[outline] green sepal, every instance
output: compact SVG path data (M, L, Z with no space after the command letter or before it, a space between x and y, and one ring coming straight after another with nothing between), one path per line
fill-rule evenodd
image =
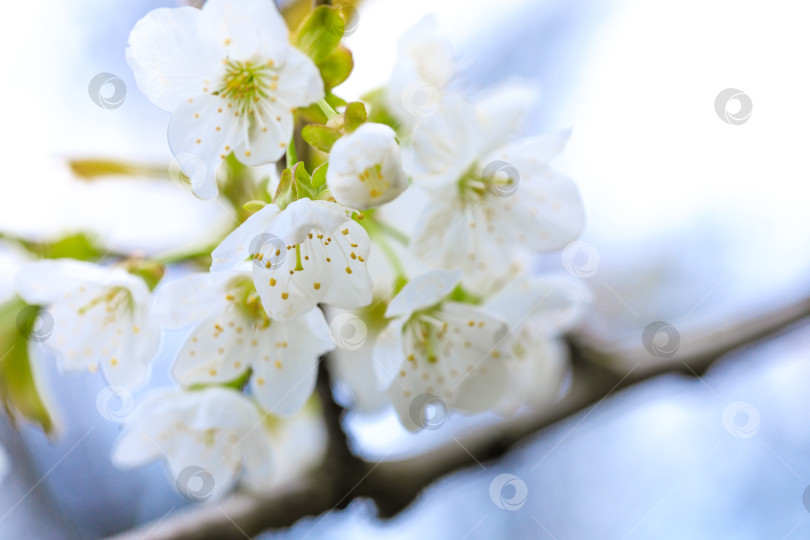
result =
M326 184L326 175L328 167L328 162L324 162L313 171L312 178L312 185L315 190L320 193L322 189Z
M265 207L268 203L264 201L258 200L252 200L243 204L242 208L249 216L257 212Z
M367 113L365 106L362 102L351 102L346 107L344 114L344 128L347 132L351 132L367 121Z
M282 210L283 210L292 202L298 199L297 189L295 184L292 170L287 168L282 171L279 183L275 194L273 198L274 203Z
M334 128L325 125L311 124L303 127L301 133L302 139L315 148L323 152L328 153L331 149L333 145L342 135L340 131Z

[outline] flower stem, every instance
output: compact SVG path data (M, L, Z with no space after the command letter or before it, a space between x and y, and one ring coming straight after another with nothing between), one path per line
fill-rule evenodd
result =
M326 99L322 99L316 103L317 105L324 114L328 121L335 117L339 115L325 100Z
M374 235L374 239L380 247L394 270L396 274L393 287L393 295L396 295L404 286L407 282L406 272L398 255L388 242L384 236L378 234Z
M297 154L295 144L295 135L294 133L287 147L286 156L286 162L287 167L291 167L298 162Z

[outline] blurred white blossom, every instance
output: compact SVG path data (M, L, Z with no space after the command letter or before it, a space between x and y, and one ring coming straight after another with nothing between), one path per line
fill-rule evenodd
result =
M33 261L20 268L17 279L18 292L27 303L48 308L39 316L51 318L52 334L42 339L41 344L56 352L59 369L63 371L85 370L93 373L100 369L109 384L125 388L135 388L147 378L149 363L156 352L159 340L159 332L152 313L152 297L144 280L120 268L106 267L91 263L68 259Z

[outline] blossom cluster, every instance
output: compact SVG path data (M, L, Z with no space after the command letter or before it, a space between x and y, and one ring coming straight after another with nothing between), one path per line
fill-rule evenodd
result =
M233 160L249 167L280 163L278 176L258 199L244 200L245 217L211 253L211 267L167 281L145 261L125 260L113 265L66 259L30 262L19 274L18 293L29 304L47 307L55 325L52 337L36 346L55 355L61 370L100 371L110 386L134 391L146 384L162 331L182 332L183 342L173 354L171 372L179 387L162 389L139 399L113 452L114 463L127 468L163 458L176 481L192 466L209 471L219 496L240 481L248 489L268 489L279 472L273 455L278 453L280 428L309 410L321 357L326 354L360 411L392 406L404 428L414 431L433 426L428 408L439 403L446 411L514 413L525 407L542 407L556 400L566 372L566 352L558 338L577 322L591 295L571 276L532 274L528 269L534 254L559 250L577 238L585 220L577 185L550 163L564 149L569 132L515 139L536 96L530 86L513 80L480 91L455 85L459 71L454 52L430 18L423 20L400 39L397 58L388 85L355 101L345 102L333 91L352 72L352 54L340 42L347 20L339 9L321 5L292 32L271 0L208 0L203 7L160 8L147 14L132 30L126 55L141 91L158 107L169 112L168 145L195 195L206 200L220 195L222 163ZM340 321L357 320L362 342L347 344Z

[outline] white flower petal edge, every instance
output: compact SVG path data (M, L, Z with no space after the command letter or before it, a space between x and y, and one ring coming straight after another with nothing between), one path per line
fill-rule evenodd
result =
M318 357L335 347L321 310L314 309L293 320L279 321L269 319L261 307L249 271L189 275L164 286L159 295L158 304L170 323L189 322L195 325L174 361L172 374L179 383L187 387L197 384L213 384L230 382L245 374L250 367L253 371L250 381L251 392L265 409L279 415L289 415L297 412L311 395L316 381Z
M149 13L135 25L130 36L127 57L140 89L158 106L173 112L168 131L170 147L184 173L191 177L193 191L202 198L211 198L218 193L215 176L217 166L230 152L246 165L258 165L275 161L283 155L292 134L292 116L294 108L308 105L324 97L324 88L318 69L307 56L290 45L286 25L272 2L268 0L209 0L201 10L187 7L172 9L162 8Z
M139 467L160 459L164 460L177 489L185 496L218 499L230 491L241 475L250 483L265 484L272 470L273 447L258 409L253 403L235 390L223 388L209 388L204 390L188 391L173 389L155 391L142 399L131 414L113 450L111 458L114 465L124 469ZM187 477L194 472L202 487L190 485Z
M159 331L152 316L151 295L143 280L122 270L74 260L62 259L37 261L20 267L17 278L18 293L27 303L45 306L53 320L53 333L45 342L45 346L57 352L58 367L63 371L86 370L93 372L100 368L109 384L131 389L139 385L147 378L149 363L156 352L159 340Z
M441 290L452 291L459 276L446 273L443 280L437 280L437 273L431 273L423 279L414 279L417 284L411 292L401 291L410 300L400 301L404 309L394 311L403 314L391 322L379 336L373 352L376 376L381 387L386 389L403 426L410 430L417 430L426 427L424 406L430 401L439 399L450 409L466 412L479 412L494 407L502 397L507 381L507 369L502 357L506 352L502 344L506 335L506 322L477 307L436 298Z
M434 270L416 277L408 282L396 296L392 299L387 308L385 314L386 318L399 317L409 317L414 311L432 306L440 301L456 288L461 279L461 272L457 270Z
M396 198L408 187L407 175L403 169L400 149L394 130L383 124L365 123L351 133L339 139L333 146L330 152L326 179L331 193L337 202L346 207L363 210L379 206Z
M259 226L273 211L267 207L259 212L232 233L214 252L214 264L211 270L220 270L239 263L242 259L237 255L251 234L257 234L248 244L253 244L253 279L267 313L275 320L288 320L298 317L314 308L319 302L349 309L365 306L372 301L372 285L366 262L370 249L370 240L366 231L349 217L346 210L335 203L300 199L290 204L281 212L269 219L266 226Z
M530 108L537 100L537 92L528 81L509 80L489 88L474 103L474 112L479 127L474 134L476 139L474 145L477 151L485 153L501 145L505 141L515 137Z

